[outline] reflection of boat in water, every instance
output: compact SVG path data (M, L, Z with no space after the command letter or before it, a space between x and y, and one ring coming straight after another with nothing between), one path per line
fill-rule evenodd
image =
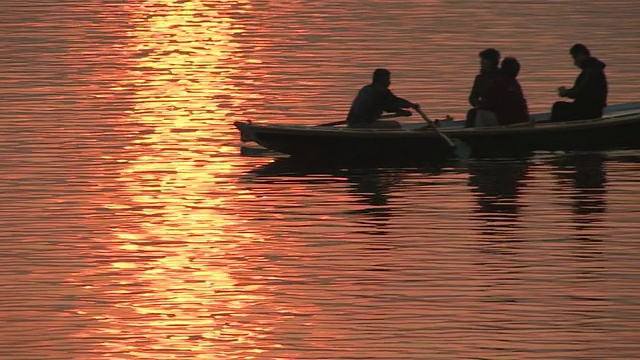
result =
M468 165L470 189L475 195L477 205L474 216L479 222L478 230L481 234L494 238L499 238L501 243L505 241L515 242L522 241L528 230L522 227L523 222L529 226L538 222L539 226L555 228L558 235L569 237L584 241L595 241L602 238L607 230L605 214L609 205L607 199L611 186L617 186L616 180L611 180L606 168L618 165L628 167L628 163L640 163L640 154L636 151L609 152L576 152L564 154L560 153L549 156L522 158L516 158L509 160L486 159L469 161ZM545 193L550 199L540 199L538 194L541 187L546 188ZM535 224L531 230L536 231ZM555 195L550 197L549 191ZM546 178L546 182L539 179Z
M583 241L596 241L605 229L603 217L607 207L607 178L605 168L606 157L600 153L576 153L557 158L553 163L555 167L554 174L561 189L565 188L571 203L572 217L573 226L577 239Z
M438 173L446 164L452 164L454 163L445 159L439 162L419 160L408 158L386 159L364 159L360 161L354 161L350 159L327 161L320 159L313 161L292 157L279 157L266 164L255 168L245 175L245 178L257 177L264 177L286 175L330 175L343 176L347 172L386 171L398 173L409 172L419 172Z
M601 243L617 231L610 226L620 219L612 220L608 213L621 214L620 207L634 210L633 196L625 196L625 192L634 190L627 181L630 169L634 169L640 161L640 150L626 151L558 153L499 159L472 159L467 162L451 162L442 167L428 165L421 168L348 166L344 167L325 166L294 158L281 158L245 173L246 189L256 189L251 194L254 201L266 203L266 208L274 208L273 202L295 208L295 217L305 213L305 222L314 219L320 222L320 226L339 227L344 223L352 234L364 234L366 239L376 239L375 246L393 246L395 237L385 238L376 236L392 234L408 224L422 232L423 228L454 234L462 233L476 243L480 252L501 255L516 254L531 243L535 246L578 246ZM452 219L434 224L432 219Z
M453 154L452 149L441 135L423 123L418 126L414 124L401 129L357 129L342 127L333 127L290 125L264 125L247 122L236 122L235 125L239 130L243 138L252 140L268 149L296 157L319 159L359 159L382 158L392 159L403 158L436 159L446 158ZM540 120L535 126L519 125L476 128L466 128L456 125L461 122L443 122L439 130L454 141L458 148L469 148L472 156L499 156L541 150L600 150L624 148L638 148L640 144L636 137L640 130L640 103L629 103L608 107L603 118L590 120L555 123L543 122L544 114L533 115Z
M522 205L520 198L524 184L524 180L529 170L529 159L510 159L509 160L487 161L473 161L468 164L469 178L469 184L472 188L478 206L474 212L482 224L479 230L485 236L498 237L502 240L516 241L514 234L518 227L520 212Z
M528 161L526 160L493 161L473 162L469 163L469 171L470 177L469 184L473 187L472 191L478 194L478 203L480 207L478 211L489 213L517 214L519 207L517 200L528 168Z
M342 198L349 205L341 210L341 215L352 216L357 223L365 224L362 229L354 232L370 235L382 235L388 231L387 226L394 213L393 206L390 202L393 197L394 190L403 191L403 181L407 176L416 174L437 175L442 171L442 167L434 164L425 164L420 166L405 164L407 166L383 166L380 162L366 166L352 164L339 167L312 162L303 161L295 158L279 158L267 164L257 167L245 174L241 181L256 184L274 184L293 183L295 187L308 186L316 191L335 194Z
M573 210L576 215L585 215L605 212L606 178L606 173L604 167L606 159L604 155L599 153L579 153L565 156L557 159L553 164L557 166L556 176L560 185L570 185L574 190L572 194L573 204Z

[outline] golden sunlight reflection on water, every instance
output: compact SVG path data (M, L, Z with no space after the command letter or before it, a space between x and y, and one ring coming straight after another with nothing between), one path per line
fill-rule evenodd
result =
M244 244L261 240L249 232L233 233L234 219L215 211L227 201L225 194L233 191L233 185L225 184L225 176L233 171L233 164L213 156L227 151L221 143L230 139L218 135L215 141L208 141L212 127L228 124L233 108L243 107L243 92L229 77L239 70L233 67L238 61L232 35L244 31L234 21L201 1L168 3L150 1L131 8L133 30L130 34L130 53L143 54L129 70L122 87L134 89L133 108L126 119L148 129L126 149L136 157L128 160L118 179L122 187L120 201L104 206L133 220L113 227L114 237L104 240L120 260L87 270L77 276L84 279L96 276L102 278L86 288L114 301L103 313L80 308L80 312L89 314L103 325L92 334L78 334L83 337L119 334L129 341L102 343L108 353L125 353L137 358L157 358L157 352L181 352L191 358L248 358L278 344L264 342L265 334L272 325L271 319L256 313L255 303L268 304L260 289L264 286L252 280L245 268L249 254L243 251ZM260 309L264 314L274 309ZM111 274L105 279L98 275Z

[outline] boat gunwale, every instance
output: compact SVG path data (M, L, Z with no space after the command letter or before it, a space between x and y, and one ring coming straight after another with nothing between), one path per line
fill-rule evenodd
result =
M612 126L616 126L640 121L640 108L629 113L607 115L601 118L560 122L541 122L534 125L524 124L518 124L488 127L462 128L464 127L450 128L442 128L441 131L451 136L455 136L459 134L480 136L481 135L506 134L529 133L554 132L598 128Z
M440 131L452 137L465 136L476 136L510 134L556 132L598 128L621 125L630 122L640 121L640 108L632 111L628 110L620 114L612 113L601 118L561 122L541 122L534 125L524 124L516 124L502 126L467 128L461 126L441 127ZM340 127L324 127L305 125L277 124L255 124L243 122L244 125L250 128L252 132L256 131L263 133L303 136L362 137L440 137L427 123L424 127L413 129L402 128L398 129L367 129Z

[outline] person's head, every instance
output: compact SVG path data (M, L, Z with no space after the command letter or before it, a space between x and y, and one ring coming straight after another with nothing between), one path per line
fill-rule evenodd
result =
M481 69L487 71L496 70L498 67L500 59L500 54L498 50L491 48L487 48L479 53Z
M510 57L505 57L502 61L500 69L501 73L506 76L515 78L518 76L520 69L520 64L516 58Z
M570 49L570 54L574 60L574 64L579 68L584 61L585 60L591 56L590 52L586 46L580 43L578 43L573 45Z
M372 83L378 85L386 87L390 86L391 82L390 78L391 74L389 70L381 68L378 68L373 72Z

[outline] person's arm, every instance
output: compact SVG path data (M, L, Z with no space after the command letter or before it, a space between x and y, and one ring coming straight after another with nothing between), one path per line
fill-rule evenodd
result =
M415 108L417 105L405 99L396 96L387 88L383 96L383 107L384 111L391 112L397 112L401 109L408 108Z
M597 75L593 68L589 68L585 73L584 78L577 84L573 88L565 90L565 96L569 98L575 99L581 93L591 86L591 84Z
M562 97L566 97L574 99L587 89L593 86L592 82L593 83L596 79L598 77L597 70L593 68L588 68L585 72L584 77L573 87L568 89L563 87L559 89L559 95Z

